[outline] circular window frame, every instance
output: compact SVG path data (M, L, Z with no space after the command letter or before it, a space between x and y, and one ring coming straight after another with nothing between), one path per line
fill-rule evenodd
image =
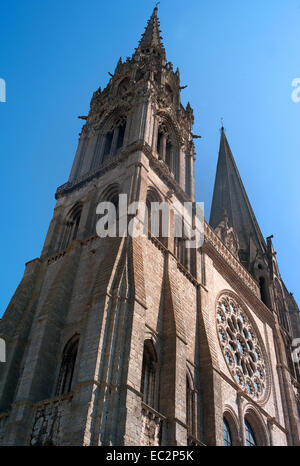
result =
M215 303L215 314L216 330L221 351L229 372L238 390L242 391L251 399L260 404L264 404L270 396L270 368L269 361L261 335L256 323L251 315L249 310L245 303L234 293L229 290L223 290L217 297ZM228 344L221 341L220 334L220 329L225 332L226 341L237 345L233 338L229 338L231 328L227 318L235 314L231 307L230 313L226 313L219 304L225 298L228 302L233 301L236 305L238 309L238 317L235 321L231 319L231 325L236 326L234 331L232 331L232 335L238 335L240 344L244 349L246 344L246 353L253 356L248 358L248 365L252 362L253 366L260 370L264 369L263 387L260 394L256 392L254 382L259 384L260 380L255 372L250 378L249 374L244 375L241 360L237 361L235 355L243 356L243 352L237 351L231 346L231 351ZM241 312L245 319L241 328L238 323ZM219 309L223 310L225 321L220 321L222 313ZM250 382L249 386L252 388L252 392L247 391L247 382ZM253 345L252 349L247 346L248 339ZM248 332L248 338L245 337L244 330ZM237 382L241 379L241 383ZM229 334L227 332L228 328Z

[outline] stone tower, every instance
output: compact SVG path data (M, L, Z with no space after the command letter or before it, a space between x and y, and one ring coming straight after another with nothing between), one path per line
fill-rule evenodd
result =
M0 445L222 445L226 444L299 445L298 392L297 370L291 356L292 339L299 337L299 309L280 278L271 239L264 241L242 184L223 129L221 136L220 151L210 225L204 224L205 241L200 249L185 248L185 238L174 238L174 206L189 201L194 202L194 176L193 111L189 104L184 108L180 101L180 75L166 59L155 8L136 50L125 62L120 59L106 89L94 92L81 134L69 180L56 191L57 202L40 258L27 263L24 276L0 322L0 335L7 345L7 362L0 365ZM111 201L120 211L119 194L127 194L129 202L166 202L170 207L171 235L155 237L150 233L145 237L122 236L101 238L96 233L96 208L100 201Z

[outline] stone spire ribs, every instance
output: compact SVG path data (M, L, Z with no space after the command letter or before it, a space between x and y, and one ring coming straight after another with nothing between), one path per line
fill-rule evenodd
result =
M241 260L248 269L251 266L259 254L262 258L266 252L266 245L248 198L236 165L223 127L222 126L218 161L214 189L210 218L210 224L215 230L224 220L226 215L230 225L234 230L238 237L239 243L239 255Z

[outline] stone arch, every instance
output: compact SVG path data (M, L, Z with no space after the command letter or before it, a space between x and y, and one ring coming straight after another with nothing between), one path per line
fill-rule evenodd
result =
M157 408L157 399L158 377L158 355L152 339L152 338L144 340L143 351L142 367L141 382L141 390L143 402L154 409Z
M151 213L152 207L152 203L160 203L162 202L162 198L158 192L154 187L150 186L147 190L146 197L146 205L147 209L145 217L145 235L147 235L150 231L153 235L152 220ZM163 242L162 233L162 212L160 209L159 214L158 223L159 221L158 230L158 239L162 242Z
M113 184L109 184L101 193L98 198L98 202L106 201L113 202L114 202L114 200L120 193L120 185L117 183L111 183Z
M129 109L128 103L124 103L115 107L101 118L101 120L96 123L94 127L94 134L97 135L97 139L91 163L90 170L94 170L105 163L109 161L110 157L115 156L120 149L126 144L127 122L127 116Z
M271 308L270 287L270 278L268 270L268 267L263 258L259 255L256 259L253 265L253 269L255 278L257 280L260 292L260 299L267 307Z
M232 446L236 446L241 445L241 441L239 433L239 420L235 412L231 406L229 405L225 405L223 415L223 420L225 419L229 427L232 441Z
M77 357L80 335L76 332L68 341L65 345L62 353L60 369L56 389L56 396L61 395L70 392L72 387L73 381L74 370Z
M183 142L182 138L182 134L179 126L177 122L175 122L171 115L167 111L163 110L158 111L159 119L159 124L165 124L170 131L171 131L172 135L176 140L177 143L179 147L181 146Z
M160 194L158 193L157 189L152 186L149 186L147 190L147 193L146 198L148 198L152 201L150 202L162 202L162 198Z
M107 121L103 129L103 137L104 137L101 157L100 157L102 165L109 158L115 155L119 149L123 147L124 142L127 123L127 117L125 112L120 109L114 112Z
M160 342L156 334L152 330L148 329L146 329L144 336L144 341L149 340L151 341L153 345L157 356L159 361L160 349Z
M71 242L77 238L82 211L83 207L83 203L79 201L74 204L68 212L63 222L63 226L61 232L59 243L59 250L66 249L71 243Z
M197 412L197 405L196 394L193 376L189 367L187 365L186 372L186 422L188 430L188 434L194 437L198 436L197 435L197 423L198 419Z
M157 133L156 142L156 151L159 156L159 158L163 160L177 181L179 181L180 163L180 149L182 142L182 140L178 126L173 120L168 113L160 112L159 116Z
M270 445L269 436L267 428L263 418L261 414L257 408L251 404L247 404L244 409L243 423L243 427L245 430L245 420L249 423L254 433L256 442L258 446L266 446Z
M91 210L89 214L90 219L90 225L89 227L90 235L96 235L96 224L99 217L96 213L97 206L101 202L112 202L115 206L116 210L118 210L119 199L119 195L121 190L119 183L111 183L102 190L100 194L95 197L93 202L91 202Z
M189 380L190 388L191 386L192 390L195 390L194 378L191 370L187 365L186 371L187 373L187 377Z

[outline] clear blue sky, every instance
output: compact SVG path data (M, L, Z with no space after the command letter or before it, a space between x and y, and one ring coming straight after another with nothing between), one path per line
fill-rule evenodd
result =
M220 120L223 116L228 139L254 211L264 236L274 234L274 244L282 276L289 289L300 302L299 262L300 190L300 146L299 137L300 105L291 101L292 80L300 75L299 47L300 43L300 0L217 0L203 1L161 0L159 7L161 27L168 60L179 66L182 85L189 85L182 93L184 105L190 101L195 113L194 132L204 138L197 142L196 182L197 201L205 201L206 219L209 215L218 152ZM122 0L109 1L91 0L11 0L2 3L0 21L0 77L7 81L7 103L0 103L1 136L0 141L1 167L1 275L0 316L5 309L23 275L24 263L40 255L55 203L54 195L56 187L67 181L82 124L76 116L87 114L92 93L100 86L104 87L120 56L124 59L133 52L154 6L154 1Z

